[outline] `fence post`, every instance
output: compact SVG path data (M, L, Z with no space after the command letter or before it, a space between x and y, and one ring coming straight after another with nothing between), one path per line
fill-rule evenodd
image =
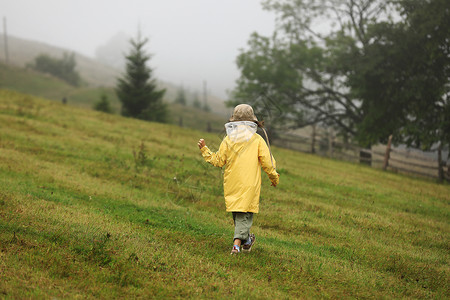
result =
M371 146L365 149L360 149L359 154L360 152L360 158L359 156L360 163L369 165L370 167L372 164L372 157Z
M391 144L393 135L390 135L388 141L384 158L383 169L384 170L386 170L389 164L390 153L391 149Z
M446 165L447 169L447 172L445 176L448 182L449 180L450 182L450 165Z
M329 157L332 158L333 150L333 131L331 127L328 131L328 145Z
M316 131L316 126L314 123L312 126L312 138L311 149L311 153L315 154L314 153L316 152L315 149Z
M438 150L438 173L439 181L442 182L443 182L444 178L444 174L442 158L442 142L440 142L439 146L437 152Z

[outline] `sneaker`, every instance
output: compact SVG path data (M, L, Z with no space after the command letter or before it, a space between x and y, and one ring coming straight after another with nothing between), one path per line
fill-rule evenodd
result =
M240 247L237 245L233 245L233 249L232 249L230 254L232 255L236 255L240 253Z
M256 238L254 234L250 234L249 237L249 241L242 245L242 248L243 252L250 252L252 248L253 245L255 244Z

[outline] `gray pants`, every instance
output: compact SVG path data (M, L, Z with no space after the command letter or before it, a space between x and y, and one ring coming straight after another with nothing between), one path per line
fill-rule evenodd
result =
M243 242L247 241L249 237L250 229L252 225L253 221L253 213L249 212L232 212L234 224L235 225L234 240L239 239Z

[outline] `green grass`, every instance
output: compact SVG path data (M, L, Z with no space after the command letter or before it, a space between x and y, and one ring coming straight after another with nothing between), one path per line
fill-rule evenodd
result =
M14 92L2 90L0 98L0 297L13 298L119 298L193 298L199 295L205 298L434 298L448 298L450 232L449 219L450 185L407 177L362 166L276 148L272 148L281 174L281 184L273 189L264 175L261 197L261 212L255 217L253 230L258 238L255 248L249 255L230 257L233 229L231 216L225 212L221 171L203 162L196 144L199 137L204 137L210 147L216 150L222 138L217 134L209 134L170 125L150 123L68 106Z

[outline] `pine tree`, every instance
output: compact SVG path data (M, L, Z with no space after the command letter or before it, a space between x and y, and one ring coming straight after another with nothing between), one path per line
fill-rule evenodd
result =
M178 90L176 100L175 98L175 103L180 103L178 104L186 105L186 99L185 92L183 87L180 87Z
M94 108L95 110L104 112L108 113L112 113L112 109L110 103L106 94L102 94L100 100L94 104Z
M194 94L193 107L200 109L202 108L201 102L200 101L198 97L198 93L197 92Z
M167 107L162 100L166 90L158 90L156 86L156 82L152 75L153 70L145 64L152 57L144 52L144 47L149 39L142 39L139 33L137 38L130 41L132 48L126 58L126 74L118 80L116 91L118 97L122 104L121 113L124 116L132 117L145 120L163 122L167 121Z
M205 103L202 108L204 111L208 112L212 111L211 110L210 106L206 103Z

